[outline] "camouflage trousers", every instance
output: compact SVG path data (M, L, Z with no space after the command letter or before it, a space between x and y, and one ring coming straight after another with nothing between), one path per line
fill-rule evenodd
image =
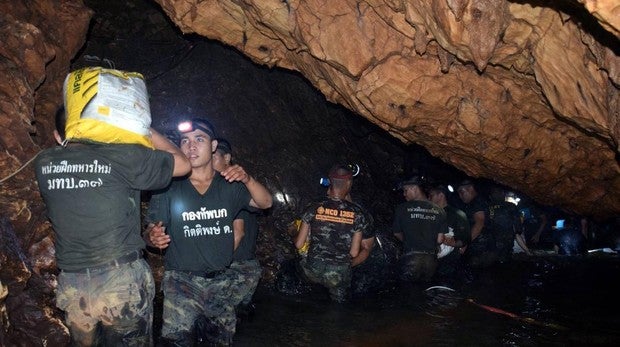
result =
M162 336L167 342L177 346L188 346L203 343L210 345L225 346L230 345L235 332L236 319L233 302L230 295L232 283L224 271L210 278L206 276L199 276L180 271L170 270L165 271L162 286L164 295Z
M262 274L262 269L257 259L250 259L252 260L236 261L232 262L228 271L227 274L232 283L230 294L232 301L235 306L240 305L246 305L250 304L253 295L257 287Z
M69 329L73 346L152 346L153 303L155 288L153 277L149 266L144 259L139 259L132 262L103 268L79 272L69 272L61 271L58 277L58 284L56 298L56 303L58 307L66 312L65 321Z
M401 260L401 267L400 280L407 282L427 282L431 280L437 268L437 256L433 253L419 253L412 252L405 254Z
M308 259L307 257L300 260L300 265L304 276L311 282L319 284L327 288L329 291L330 296L333 301L341 303L345 302L349 299L352 273L351 266L348 264L328 264L321 260L313 259Z

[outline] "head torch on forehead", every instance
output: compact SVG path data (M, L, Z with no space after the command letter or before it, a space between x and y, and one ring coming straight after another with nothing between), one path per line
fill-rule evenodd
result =
M320 184L325 187L328 187L331 183L331 179L350 179L357 176L360 172L360 166L357 164L348 164L346 165L337 165L332 168L328 174L328 177L324 177L320 179Z
M178 123L177 128L178 132L182 134L190 132L197 130L200 130L204 132L212 138L214 138L214 132L210 125L205 125L206 121L198 120L193 119L195 120L190 120L182 121Z

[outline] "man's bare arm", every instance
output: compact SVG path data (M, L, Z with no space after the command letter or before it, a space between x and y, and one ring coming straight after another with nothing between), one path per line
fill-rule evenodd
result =
M362 233L359 231L354 233L352 239L350 252L350 256L353 258L357 257L360 251L362 238Z
M244 220L242 219L235 219L233 222L234 245L234 250L236 250L245 234L244 224Z
M153 145L155 149L167 152L173 155L174 161L174 167L172 177L178 177L183 176L187 174L191 171L191 165L188 158L185 156L181 150L164 136L159 133L155 129L151 128L151 138Z
M471 228L471 239L472 241L478 237L481 233L484 226L485 220L485 216L484 211L479 211L474 214L474 224Z
M297 249L301 249L306 241L309 233L310 227L309 223L302 222L298 233L295 240L295 246Z
M228 182L239 181L245 185L251 196L250 206L262 209L269 209L272 205L272 196L268 189L256 180L245 171L244 168L238 165L232 165L220 173Z
M361 243L361 247L358 255L351 260L351 266L353 267L358 265L364 262L368 257L374 245L375 239L373 236L372 238L362 239Z

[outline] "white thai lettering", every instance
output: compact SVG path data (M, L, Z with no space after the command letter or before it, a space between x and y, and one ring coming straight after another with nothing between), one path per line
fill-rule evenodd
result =
M107 174L111 174L111 164L99 164L98 160L95 160L91 163L70 163L66 160L63 160L56 164L52 162L41 167L41 172L43 175L65 173L88 173Z
M220 209L208 210L207 211L205 207L201 207L199 211L186 211L181 213L182 220L185 221L205 220L225 218L228 216L228 211L224 208Z

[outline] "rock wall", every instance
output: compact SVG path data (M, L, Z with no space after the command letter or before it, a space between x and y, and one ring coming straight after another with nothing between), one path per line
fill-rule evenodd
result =
M0 72L3 77L0 86L0 179L4 179L17 171L42 149L53 144L54 115L62 101L62 83L69 70L70 62L84 43L91 13L80 1L53 2L41 0L32 1L0 2L0 30L3 40L0 46ZM28 234L19 236L27 249L47 236L47 227L41 227L45 221L42 204L34 179L34 172L28 167L0 184L0 213L10 219L17 230L28 230Z
M597 1L538 3L497 0L385 0L359 1L290 0L280 1L156 0L184 33L196 33L237 48L257 63L299 71L332 101L341 104L367 118L406 143L420 143L434 155L475 177L486 177L519 189L542 203L555 204L582 214L605 218L620 213L620 167L618 161L620 128L618 124L620 69L618 30L620 26L618 7L613 1Z
M52 285L48 282L48 271L55 271L51 231L45 217L43 205L36 186L32 169L28 167L11 177L17 171L42 149L52 144L53 116L62 102L61 88L72 59L84 43L91 13L79 0L53 1L36 0L32 1L0 1L0 77L0 179L6 180L0 183L0 235L2 239L0 246L0 310L0 345L6 346L65 345L68 341L68 335L50 299Z

